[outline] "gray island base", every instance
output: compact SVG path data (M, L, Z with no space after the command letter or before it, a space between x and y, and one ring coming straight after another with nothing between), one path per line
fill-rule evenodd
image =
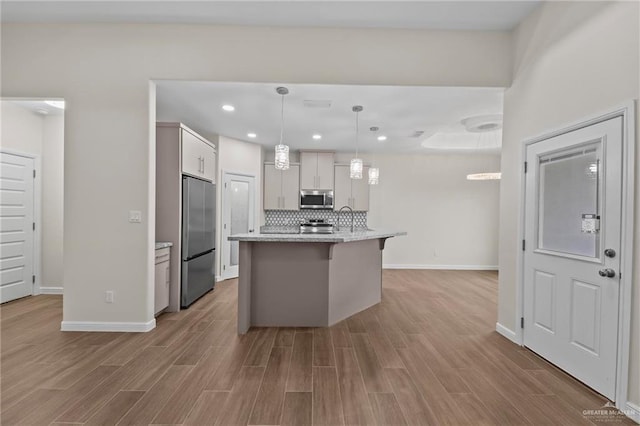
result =
M382 252L387 238L407 234L403 232L372 231L368 230L321 235L317 234L239 234L231 236L229 240L239 241L238 326L238 334L244 334L252 327L327 327L380 302L382 290Z

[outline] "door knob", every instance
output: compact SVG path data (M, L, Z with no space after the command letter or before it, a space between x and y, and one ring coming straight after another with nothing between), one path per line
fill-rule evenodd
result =
M599 270L599 275L603 277L605 277L612 278L616 276L616 272L613 269L609 268L605 268L607 269L603 269Z
M606 257L613 258L616 256L616 251L613 249L605 249L604 253Z

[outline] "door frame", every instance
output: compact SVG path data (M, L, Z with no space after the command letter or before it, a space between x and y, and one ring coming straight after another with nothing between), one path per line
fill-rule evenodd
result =
M35 281L32 285L32 296L43 294L41 290L41 280L42 276L41 263L41 229L42 225L41 218L41 158L37 155L16 150L1 148L0 152L11 155L32 159L34 162L34 170L36 174L34 181L34 201L33 205L34 211L34 220L36 228L33 233L33 273L35 276ZM56 292L53 293L45 292L45 294L60 294Z
M254 221L254 228L258 222L256 212L256 199L258 195L256 191L256 177L254 174L242 173L224 170L222 170L221 207L220 205L221 215L221 226L220 263L220 276L221 280L233 278L224 268L225 264L225 257L227 254L225 250L225 243L224 239L225 231L224 225L227 218L226 206L229 200L227 200L226 189L224 186L226 183L227 177L232 176L238 176L253 179L253 203L250 202L250 213Z
M538 142L621 116L623 121L622 138L622 199L620 271L622 275L620 280L617 358L615 404L620 410L626 410L628 384L631 329L631 319L633 268L634 210L635 144L636 101L632 100L600 114L591 116L523 141L521 150L520 173L520 190L518 237L518 243L525 238L525 216L526 182L524 168L527 147ZM518 250L516 269L517 273L516 298L516 318L519 322L524 314L524 250ZM524 342L524 328L515 326L515 342L522 346Z

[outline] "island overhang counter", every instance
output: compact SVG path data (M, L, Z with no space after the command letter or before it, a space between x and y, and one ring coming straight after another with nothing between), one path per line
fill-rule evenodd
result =
M231 235L228 240L239 242L238 323L238 334L245 334L251 326L264 327L326 327L334 324L380 302L382 291L382 252L388 238L405 235L405 232L391 231L356 230L355 232L338 232L331 234L288 234L254 233Z

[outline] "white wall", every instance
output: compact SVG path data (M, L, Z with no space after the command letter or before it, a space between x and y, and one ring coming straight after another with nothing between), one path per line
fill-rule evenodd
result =
M65 126L64 321L86 322L148 324L153 320L152 295L155 223L153 201L155 190L153 169L155 108L150 108L150 79L175 79L211 81L247 81L336 84L425 85L506 87L511 81L510 33L503 32L416 31L410 30L265 28L198 25L87 24L3 24L1 28L2 95L33 97L56 96L66 99ZM144 224L129 224L128 210L142 210ZM104 304L105 290L115 291L115 304Z
M64 169L64 115L48 115L43 120L42 153L42 258L42 275L41 286L58 288L63 287L63 231Z
M521 149L523 140L607 110L639 96L640 56L639 4L635 2L606 3L576 2L549 2L535 12L516 31L514 41L514 82L505 94L500 215L501 219L500 236L499 323L512 330L517 328L516 307L516 260L519 249L517 236L521 178ZM640 199L640 170L636 170L636 204L635 257L633 285L632 340L629 399L636 404L640 403L640 261L640 211L637 207ZM637 156L636 165L640 164L640 150L636 149Z
M500 155L415 154L411 155L375 155L375 165L380 168L380 184L370 186L370 210L368 214L368 226L373 229L387 228L407 231L408 235L388 240L383 255L384 267L415 268L446 268L497 269L498 254L499 194L499 181L468 181L465 176L472 173L500 171ZM341 153L337 156L337 162L348 163L352 156ZM371 155L363 155L366 165L372 161Z
M263 161L262 152L262 147L257 144L249 143L235 139L219 135L217 148L218 154L217 187L216 202L217 208L216 227L217 231L216 252L216 274L219 278L222 274L222 262L221 257L223 249L223 240L222 223L223 217L222 204L223 180L222 173L225 172L252 175L255 177L255 196L256 194L254 217L256 231L261 223L262 193L262 165Z
M1 112L0 119L1 133L2 137L1 144L2 149L10 150L18 152L30 154L38 157L42 157L42 147L43 129L44 121L42 116L33 112L27 108L17 105L10 101L0 101Z

